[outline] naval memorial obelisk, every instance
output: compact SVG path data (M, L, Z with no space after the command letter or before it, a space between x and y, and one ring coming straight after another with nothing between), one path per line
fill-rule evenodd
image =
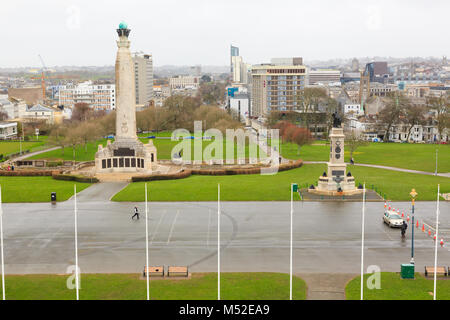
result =
M114 143L108 140L106 148L99 144L95 159L95 166L96 172L102 173L111 172L151 172L157 161L156 154L156 149L151 139L145 146L139 139L136 134L136 114L135 79L134 66L130 50L130 42L128 38L130 31L126 23L122 22L117 30L119 37L117 43L118 49L115 67L116 95L116 134Z

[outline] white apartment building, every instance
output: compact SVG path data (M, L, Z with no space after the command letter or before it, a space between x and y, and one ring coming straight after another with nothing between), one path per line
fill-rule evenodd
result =
M356 116L357 116L365 114L360 104L345 104L344 107L344 114L354 113L352 114Z
M17 137L18 130L17 129L17 122L0 122L0 139L3 140L9 139Z
M6 113L8 117L8 119L19 119L23 117L27 109L27 106L24 100L20 99L12 98L8 98L8 95L0 95L0 111Z
M308 85L312 85L320 83L333 83L340 82L340 80L341 74L339 70L323 69L319 69L317 70L308 70Z
M93 84L92 81L87 81L76 85L69 85L61 86L59 90L59 105L69 106L73 106L77 103L86 103L96 110L106 110L104 111L114 110L116 106L115 95L115 84Z
M153 98L153 66L152 55L148 54L139 53L135 53L133 57L133 61L135 70L135 79L136 101L136 105L148 105L150 100Z
M439 141L439 134L436 125L415 125L411 130L408 142L412 142L419 143L419 142L426 143L433 143ZM407 141L408 135L409 125L403 124L398 124L392 126L389 133L389 140L391 141L398 142ZM445 131L442 136L441 141L448 141L448 133Z
M301 62L302 58L292 58L293 64L266 64L256 65L252 67L252 116L264 116L273 111L293 111L298 109L297 102L298 93L305 88L306 66L297 63Z
M153 92L154 98L153 96L155 106L159 107L163 106L165 100L171 95L171 91L169 86L167 85L154 85L153 88Z
M183 76L179 76L170 78L169 81L169 85L170 89L198 89L200 82L200 77L196 76Z

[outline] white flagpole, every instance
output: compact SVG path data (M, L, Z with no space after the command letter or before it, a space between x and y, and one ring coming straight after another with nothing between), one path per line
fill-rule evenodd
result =
M78 254L78 250L77 231L77 198L76 183L74 186L74 209L75 229L75 261L76 267L75 271L76 283L76 300L79 300L79 279Z
M363 199L362 218L362 235L361 254L361 295L360 299L363 300L363 295L364 289L363 291L364 285L364 277L363 279L364 272L364 242L365 222L365 197L366 193L365 184L364 182L363 191Z
M150 300L149 291L149 257L148 238L148 214L147 195L147 183L145 183L145 205L146 225L146 267L147 295L147 300Z
M293 259L293 185L291 182L291 201L290 220L290 300L292 300L292 279Z
M440 185L438 185L437 201L436 218L436 233L435 248L435 252L434 271L434 284L433 299L436 300L436 291L437 275L436 271L437 267L437 250L439 238L439 233L438 235L439 227L439 199Z
M222 299L220 297L220 184L218 184L218 240L217 244L218 250L218 300Z
M3 213L2 204L1 189L1 185L0 188L0 229L1 249L1 257L2 265L1 263L2 273L2 290L3 300L6 300L5 289L5 278L4 263L4 259L3 240Z

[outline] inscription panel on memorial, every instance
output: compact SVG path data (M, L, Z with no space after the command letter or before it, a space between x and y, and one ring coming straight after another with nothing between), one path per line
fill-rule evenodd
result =
M344 175L344 171L342 170L333 170L332 173L333 176L342 176Z
M126 148L119 148L115 150L114 151L114 156L120 157L127 156L135 156L135 151L134 149Z

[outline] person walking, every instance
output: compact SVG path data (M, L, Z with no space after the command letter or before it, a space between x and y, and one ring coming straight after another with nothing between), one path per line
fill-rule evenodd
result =
M403 221L403 223L401 227L401 234L402 238L405 238L405 234L408 227L407 223L405 222L407 221Z
M138 209L135 205L134 210L134 215L132 217L132 221L136 215L138 220L139 220L139 214Z

